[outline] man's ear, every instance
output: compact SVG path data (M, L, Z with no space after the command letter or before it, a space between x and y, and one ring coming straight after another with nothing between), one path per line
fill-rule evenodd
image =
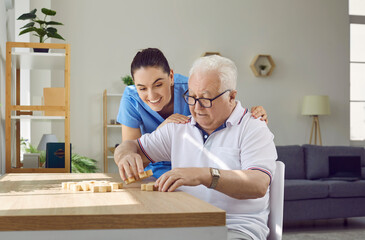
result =
M229 98L230 98L230 102L233 101L234 103L237 92L236 90L232 90L230 93Z
M174 86L174 74L173 69L170 69L170 76L169 76L171 80L171 86Z

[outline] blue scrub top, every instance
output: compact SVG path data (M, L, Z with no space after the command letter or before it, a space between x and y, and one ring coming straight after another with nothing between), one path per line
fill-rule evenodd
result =
M146 133L150 133L157 129L158 126L165 120L156 112L150 108L147 104L142 101L137 92L135 85L132 85L125 88L120 104L117 118L117 122L126 126L133 128L140 128L142 135ZM188 88L188 78L182 75L178 74L174 74L174 113L178 113L186 116L190 115L189 106L185 102L183 98L183 94Z
M165 120L156 112L150 108L147 104L142 101L137 92L135 85L132 85L125 88L120 104L117 119L119 123L132 128L140 128L142 135L146 133L150 133L157 129L158 126ZM188 78L179 74L174 74L174 113L178 113L187 116L191 115L188 104L184 101L183 96L184 92L188 89ZM152 169L154 177L158 178L167 171L171 170L171 162L159 162L155 163L150 163L145 169L145 171Z

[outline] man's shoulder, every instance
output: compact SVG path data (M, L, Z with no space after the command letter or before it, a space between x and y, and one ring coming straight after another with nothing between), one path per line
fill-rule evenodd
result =
M267 128L268 130L268 127L265 121L260 120L260 118L255 119L252 115L251 112L247 112L242 118L242 119L238 125L239 126L244 130L249 131L260 128Z

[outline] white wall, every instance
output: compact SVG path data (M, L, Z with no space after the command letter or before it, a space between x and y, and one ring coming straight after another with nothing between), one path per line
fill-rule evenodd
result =
M6 41L14 41L14 11L11 5L6 5L4 0L0 0L0 106L0 165L0 174L5 173L5 70L6 48ZM5 8L8 7L9 9Z
M187 75L192 62L205 51L217 51L235 62L239 70L238 99L246 106L263 105L269 114L269 127L275 135L276 145L303 144L309 141L311 122L309 117L300 115L302 96L316 94L329 95L332 115L320 117L323 143L327 145L349 145L349 21L347 0L228 0L224 1L216 0L153 0L138 0L132 1L122 0L70 0L56 1L52 0L51 4L57 15L54 20L63 22L65 26L59 27L59 31L71 45L71 139L75 152L100 160L100 167L102 159L102 93L105 88L110 92L122 92L124 88L119 78L129 73L130 63L137 50L148 47L158 47L164 52L175 72ZM250 63L256 54L271 54L277 66L270 78L255 78L249 67Z

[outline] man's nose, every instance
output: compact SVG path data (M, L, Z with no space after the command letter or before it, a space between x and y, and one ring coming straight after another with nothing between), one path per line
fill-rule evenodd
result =
M203 108L200 102L200 101L197 100L194 107L195 110L201 110Z

